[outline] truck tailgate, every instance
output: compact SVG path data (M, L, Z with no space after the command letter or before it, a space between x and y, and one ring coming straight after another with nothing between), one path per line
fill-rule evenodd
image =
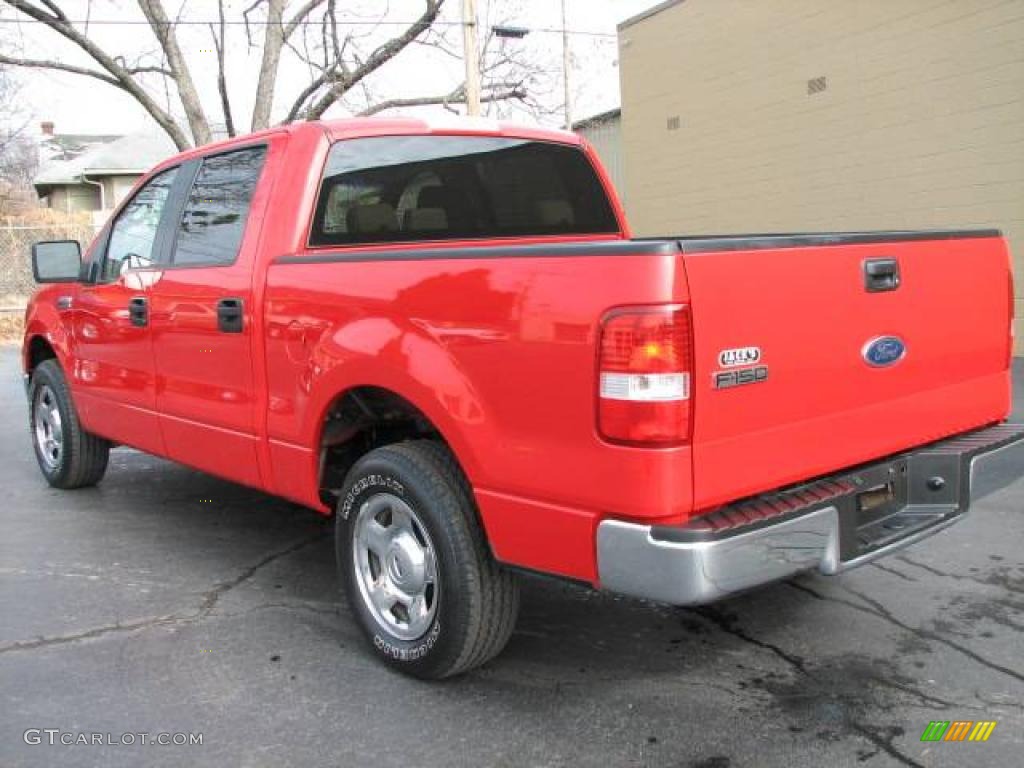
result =
M700 512L732 500L801 481L1003 419L1010 408L1008 333L1011 316L1008 253L997 231L959 233L888 233L691 239L679 241L690 291L694 333L694 507Z

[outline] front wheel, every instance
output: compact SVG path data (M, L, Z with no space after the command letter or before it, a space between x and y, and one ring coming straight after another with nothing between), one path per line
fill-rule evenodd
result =
M63 373L58 363L52 359L41 362L33 371L29 388L30 410L30 429L38 465L50 486L65 489L71 489L95 485L104 476L108 463L110 443L104 439L86 432L81 426Z
M377 656L402 672L425 679L437 679L455 675L481 665L501 651L511 635L520 603L516 577L493 560L477 520L471 491L452 454L441 444L424 440L386 446L370 452L355 464L346 479L336 514L336 553L342 584L353 613Z

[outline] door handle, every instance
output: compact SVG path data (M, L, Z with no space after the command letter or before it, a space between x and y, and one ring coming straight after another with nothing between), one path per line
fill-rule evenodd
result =
M129 302L129 315L132 326L143 327L148 324L148 305L146 297L132 297Z
M863 265L864 283L866 292L880 292L896 290L900 284L900 273L898 260L894 258L878 258L866 260Z
M241 333L243 329L243 301L239 298L224 298L218 301L217 306L218 329L223 332L230 333Z

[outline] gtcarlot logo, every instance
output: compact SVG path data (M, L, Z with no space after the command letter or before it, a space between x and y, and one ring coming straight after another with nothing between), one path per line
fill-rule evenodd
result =
M931 721L921 736L921 741L933 742L937 741L954 742L970 741L987 742L998 722L996 721Z
M133 746L137 745L186 746L203 744L203 733L173 733L127 732L119 734L94 732L68 732L52 728L31 728L24 731L22 740L29 745L52 745Z

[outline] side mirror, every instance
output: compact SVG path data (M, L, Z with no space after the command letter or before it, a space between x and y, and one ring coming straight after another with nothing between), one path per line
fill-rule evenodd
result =
M79 280L81 271L81 252L79 242L72 240L36 242L32 246L32 259L33 277L37 283L75 282Z

